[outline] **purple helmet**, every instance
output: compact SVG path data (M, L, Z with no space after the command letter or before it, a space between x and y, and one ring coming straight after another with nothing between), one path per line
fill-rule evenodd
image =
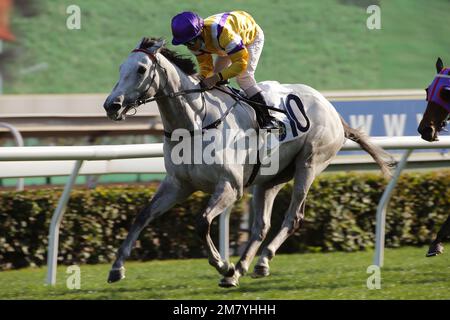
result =
M201 33L204 23L203 19L195 13L187 11L188 12L183 12L173 17L171 24L172 32L173 36L172 43L173 45L177 45L185 43L195 38Z

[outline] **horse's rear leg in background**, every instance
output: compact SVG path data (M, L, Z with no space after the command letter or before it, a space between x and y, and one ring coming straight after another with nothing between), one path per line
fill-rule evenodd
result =
M239 261L236 266L234 275L231 277L226 277L218 284L223 287L234 287L238 285L240 277L246 273L260 246L264 240L270 228L271 217L274 199L285 184L286 183L280 183L276 185L271 184L255 185L254 187L252 203L254 214L255 212L250 238Z
M442 254L444 250L442 243L447 236L450 235L450 216L449 216L440 229L435 240L432 242L426 255L428 257L437 256L435 255Z
M186 185L182 186L176 179L171 176L167 176L160 185L149 204L138 214L126 238L119 249L117 253L116 259L109 274L108 281L110 283L118 281L125 277L124 260L129 257L132 247L141 232L144 228L149 223L169 210L176 204L186 199L192 192L190 188Z
M305 202L307 194L315 178L315 168L313 165L297 163L293 191L290 204L279 232L267 247L264 248L258 261L254 268L254 277L261 277L269 275L269 262L274 256L276 252L285 240L293 233L300 228L303 222L304 218Z
M205 241L207 247L209 264L215 267L219 273L225 276L233 275L234 271L234 265L229 263L228 261L222 260L220 254L214 244L210 236L210 227L214 218L223 212L237 200L237 192L228 181L222 181L217 186L214 193L209 200L206 210L198 217L197 224L197 231L201 239Z

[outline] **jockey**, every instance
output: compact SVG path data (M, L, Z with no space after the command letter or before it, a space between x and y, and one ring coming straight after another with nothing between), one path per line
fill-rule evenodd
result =
M262 30L250 15L243 11L234 11L210 16L204 20L194 12L183 12L173 17L171 25L173 37L172 44L177 45L184 44L196 56L200 69L199 77L205 87L212 88L217 82L236 77L237 82L251 100L257 103L251 106L255 109L258 121L262 129L276 129L277 127L272 120L274 119L262 104L267 105L261 89L256 83L254 75L264 43L264 34ZM212 54L218 55L213 65Z

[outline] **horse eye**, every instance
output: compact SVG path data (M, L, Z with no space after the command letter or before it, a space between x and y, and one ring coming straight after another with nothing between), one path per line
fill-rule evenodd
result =
M141 66L140 66L137 71L138 73L142 75L146 73L147 69L145 67Z

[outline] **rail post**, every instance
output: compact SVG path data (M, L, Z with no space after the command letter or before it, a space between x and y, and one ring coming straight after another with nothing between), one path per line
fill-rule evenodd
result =
M413 150L414 149L407 149L403 155L395 171L394 175L388 184L377 207L376 230L376 246L373 264L379 267L382 267L384 262L385 230L386 214L387 206L389 202L395 187L402 171L406 165L409 157Z
M52 217L49 233L49 240L47 262L48 269L47 276L47 285L55 285L56 281L58 249L59 241L59 232L61 221L67 205L68 201L70 197L70 193L72 189L79 172L84 160L76 160L75 165L69 179L66 184L62 195L60 199Z

